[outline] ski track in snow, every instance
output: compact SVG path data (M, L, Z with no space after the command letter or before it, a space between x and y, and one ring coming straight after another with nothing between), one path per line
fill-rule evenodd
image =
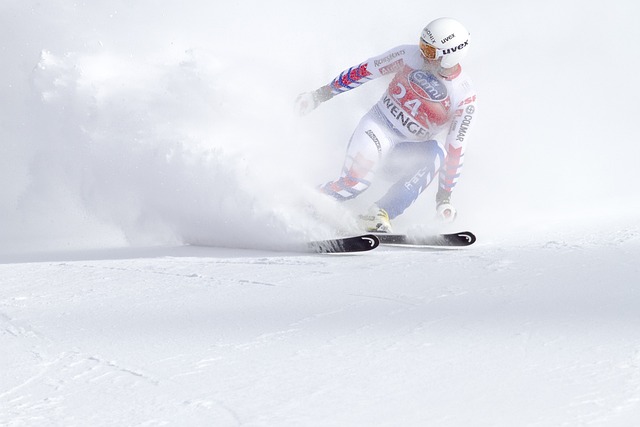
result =
M481 241L469 250L429 251L385 248L352 257L237 251L230 257L216 248L167 248L168 255L122 259L85 259L1 264L0 327L3 349L8 349L3 364L0 423L12 426L86 423L93 425L324 425L334 423L341 425L626 425L640 414L640 291L627 278L638 277L637 258L640 252L637 226L611 233L575 234L513 246Z

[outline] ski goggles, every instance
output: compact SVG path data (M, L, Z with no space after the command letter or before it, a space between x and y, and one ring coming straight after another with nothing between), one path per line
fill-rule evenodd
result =
M433 46L429 44L421 38L419 43L421 51L424 56L424 57L430 60L435 60L443 56L441 50L440 50Z

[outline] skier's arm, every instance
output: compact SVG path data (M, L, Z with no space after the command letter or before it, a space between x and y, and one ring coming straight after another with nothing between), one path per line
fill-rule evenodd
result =
M302 114L306 114L314 109L323 102L327 101L337 95L360 86L369 81L384 75L394 73L403 65L403 57L409 53L410 46L399 46L382 54L367 60L358 65L346 69L337 76L329 83L311 92L304 93L298 96L296 100L297 110Z
M455 115L445 142L445 161L440 170L439 175L439 188L436 196L437 214L445 219L454 219L447 216L455 216L455 208L450 204L451 194L458 181L464 161L464 157L466 149L474 124L477 111L476 95L471 90L465 99L458 104Z

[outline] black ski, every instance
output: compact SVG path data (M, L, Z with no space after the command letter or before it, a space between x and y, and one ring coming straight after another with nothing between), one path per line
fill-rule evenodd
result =
M402 234L376 234L381 244L386 245L413 246L455 247L462 247L471 245L476 241L476 237L473 233L466 231L462 232L445 234L439 234L423 236L419 235L413 236Z
M364 235L332 239L309 242L307 245L309 250L312 252L321 253L346 253L367 251L375 249L380 243L380 242L377 236L372 234L368 234Z

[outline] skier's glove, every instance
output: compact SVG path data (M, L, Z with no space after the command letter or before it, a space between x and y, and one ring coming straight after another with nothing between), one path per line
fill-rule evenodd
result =
M324 86L312 92L306 92L301 94L296 98L294 107L296 112L300 115L303 116L309 113L322 103L332 98L333 94L329 86Z
M309 113L315 109L319 104L314 97L312 92L307 92L299 95L298 96L295 101L295 111L298 115L303 116Z
M436 196L436 217L441 221L447 223L453 222L457 216L457 212L456 208L452 205L450 201L451 193L444 190L439 190Z
M446 223L449 223L454 221L457 215L457 211L453 205L449 203L443 203L436 206L436 215L439 220Z

